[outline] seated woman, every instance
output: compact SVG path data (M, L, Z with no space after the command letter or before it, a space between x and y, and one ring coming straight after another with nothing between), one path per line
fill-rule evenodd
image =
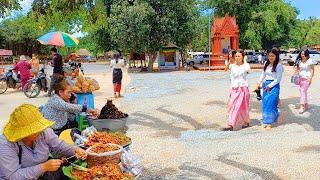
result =
M55 122L55 125L51 127L58 136L63 130L67 129L77 127L77 124L75 120L71 121L68 121L68 115L71 114L77 114L83 112L89 112L93 111L89 109L85 106L77 104L73 104L69 103L72 92L71 86L69 84L66 80L62 80L62 81L58 83L53 86L55 93L43 107L41 111L43 115L45 118Z
M43 117L37 107L27 104L23 104L15 109L11 115L9 121L5 126L3 131L3 135L0 136L0 179L16 180L17 179L29 180L40 179L66 179L61 171L60 167L63 161L59 159L49 159L49 154L52 153L60 157L67 157L75 155L78 158L86 158L86 152L83 150L77 147L69 145L58 138L50 127L55 123L48 120Z

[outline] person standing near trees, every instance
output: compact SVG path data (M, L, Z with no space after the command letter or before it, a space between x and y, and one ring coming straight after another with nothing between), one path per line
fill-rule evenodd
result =
M118 53L115 53L114 58L110 63L110 66L113 70L113 78L114 94L115 98L117 98L121 97L120 91L121 93L122 77L122 68L126 67L125 66L124 61L123 59L120 59L120 53L116 52Z
M271 129L273 124L276 122L279 116L279 111L278 107L279 99L280 87L280 83L282 78L283 70L284 72L283 67L281 63L279 62L280 60L278 51L274 48L268 53L268 58L264 66L264 68L256 87L256 89L260 89L261 87L263 88L262 109L264 127L268 129Z
M53 57L52 64L51 64L53 67L53 74L51 78L50 88L48 94L48 96L51 96L51 92L52 94L54 83L55 85L58 78L59 80L61 76L64 76L63 65L63 61L62 56L58 53L56 48L51 48L51 50L50 51Z
M245 60L245 55L243 50L240 49L236 51L235 58L235 62L229 65L231 81L231 93L230 98L228 104L228 112L229 114L228 127L223 129L225 131L233 131L238 125L242 125L242 129L243 128L249 127L249 120L250 122L249 113L249 103L250 95L248 87L247 76L249 69L250 71L250 66Z
M299 76L299 80L300 100L300 108L299 113L302 114L308 109L308 105L307 98L308 94L307 93L309 86L311 85L315 70L314 66L316 63L315 61L310 58L309 51L307 48L306 50L302 50L297 58L297 61L298 63L296 67L296 72Z

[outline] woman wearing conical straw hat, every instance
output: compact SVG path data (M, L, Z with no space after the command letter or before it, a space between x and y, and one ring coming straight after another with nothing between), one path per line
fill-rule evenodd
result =
M55 123L48 120L43 117L37 107L27 104L23 104L15 109L12 113L8 122L4 128L3 134L0 138L0 179L16 180L17 179L29 180L38 179L63 179L65 178L60 168L63 161L59 159L49 159L49 154L52 153L60 157L76 156L78 158L86 158L86 152L80 148L69 145L58 138L50 127Z

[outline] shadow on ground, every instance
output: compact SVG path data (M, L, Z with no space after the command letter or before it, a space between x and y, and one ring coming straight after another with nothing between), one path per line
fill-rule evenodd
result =
M245 171L260 177L263 179L272 180L280 180L281 178L277 176L277 175L270 171L269 171L259 168L247 165L233 160L226 158L232 154L225 154L220 156L216 159L215 160L238 169Z
M299 102L299 98L297 97L293 97L291 98L281 99L282 103L281 113L281 117L279 119L278 125L280 126L286 124L294 124L305 125L305 124L309 125L312 129L309 130L320 131L320 115L319 117L320 111L320 107L318 106L313 105L309 105L309 110L302 115L298 114ZM261 104L262 103L253 101L252 106L254 107L261 106Z
M183 170L183 175L181 175L180 174L179 179L183 179L187 180L196 179L202 177L202 178L205 177L206 179L215 180L226 180L223 175L211 171L205 170L205 169L193 166L187 165L189 163L184 163L184 164L179 166L179 168L182 172Z
M179 119L192 126L192 128L188 128L178 127L159 118L139 112L131 113L130 116L130 120L127 122L130 124L135 124L159 130L159 132L157 132L156 136L171 136L178 137L182 134L180 133L189 130L211 129L219 129L222 127L221 126L215 123L207 125L204 125L198 122L197 120L190 116L171 111L166 108L162 107L155 109L160 112Z

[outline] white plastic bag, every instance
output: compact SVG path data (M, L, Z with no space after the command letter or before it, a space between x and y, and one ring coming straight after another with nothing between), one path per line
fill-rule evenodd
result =
M121 158L121 169L125 172L129 172L135 176L137 176L142 173L143 168L140 160L137 156L133 154L131 150L123 150L123 152Z
M82 136L83 136L87 138L94 134L96 131L97 133L97 129L93 126L91 126L82 131Z

